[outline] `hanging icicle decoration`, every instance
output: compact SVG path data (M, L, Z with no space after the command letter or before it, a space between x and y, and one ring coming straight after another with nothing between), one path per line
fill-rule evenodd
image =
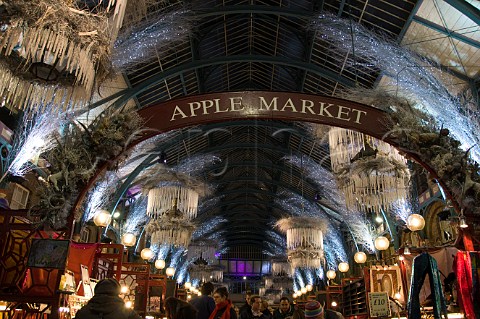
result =
M272 275L275 276L285 276L289 277L292 276L292 270L290 265L287 260L272 260Z
M317 218L299 217L291 217L279 220L276 225L282 232L286 233L287 241L287 256L292 268L319 268L324 258L323 243L323 234L322 230L326 229L326 222Z
M168 220L164 218L165 219L156 220L152 219L146 226L145 231L151 235L151 243L157 243L160 245L171 245L175 247L188 247L193 232L195 227L191 222L183 218L173 218Z
M345 201L347 208L364 211L369 208L378 213L382 207L387 207L396 200L407 197L408 183L410 176L405 160L394 147L384 142L357 132L340 128L332 128L329 132L329 141L331 157L332 170L336 173L340 189L345 193Z
M155 188L150 189L148 196L147 215L154 219L162 218L168 210L172 208L172 202L177 199L177 207L185 216L187 218L191 220L197 216L197 212L199 195L197 192L191 189L180 186L167 186L163 187Z
M212 240L199 240L190 243L188 247L187 255L187 259L200 258L200 257L204 260L209 264L213 263L216 259L215 255L216 253L217 247L216 243Z

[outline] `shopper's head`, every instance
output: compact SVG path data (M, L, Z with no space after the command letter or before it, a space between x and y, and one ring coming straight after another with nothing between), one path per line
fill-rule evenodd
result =
M250 306L252 307L252 311L259 312L261 307L262 301L261 297L257 295L252 295L250 299Z
M213 295L214 300L216 304L222 303L228 299L228 293L227 288L223 287L220 287L216 289Z
M211 295L213 293L214 289L214 285L210 282L207 282L202 285L201 290L202 295Z
M94 290L95 295L103 294L104 295L118 296L120 293L121 288L120 285L116 279L112 278L107 278L109 279L103 279L98 282L95 287Z
M280 301L279 308L281 313L287 313L290 309L290 301L288 297L285 296L280 299Z
M324 317L323 307L321 305L318 301L311 301L305 304L305 318L319 319L323 319Z

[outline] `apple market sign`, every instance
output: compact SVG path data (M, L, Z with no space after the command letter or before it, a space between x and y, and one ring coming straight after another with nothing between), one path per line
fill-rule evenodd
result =
M306 94L283 92L255 91L245 91L243 92L226 92L192 96L180 99L167 101L163 103L144 108L138 112L146 122L145 126L155 130L163 132L192 125L199 125L217 122L247 119L261 119L291 121L304 121L346 128L362 132L381 139L386 132L385 121L386 113L379 109L351 101L330 97Z

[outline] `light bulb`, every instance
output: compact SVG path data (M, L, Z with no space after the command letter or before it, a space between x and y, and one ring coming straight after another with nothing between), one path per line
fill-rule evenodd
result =
M153 251L149 248L145 248L141 251L140 255L143 260L150 260L153 256Z
M307 288L306 287L302 287L301 290L302 294L306 294L307 292Z
M389 239L383 236L380 236L375 239L374 245L376 249L381 251L384 250L388 249L389 245Z
M383 219L381 215L378 213L377 213L375 218L375 222L379 224L382 223L383 223Z
M192 287L192 286L191 282L185 282L184 286L186 290L187 289L191 289Z
M168 267L166 270L166 275L169 277L173 277L175 273L175 268L171 267Z
M407 224L407 228L411 230L412 231L419 231L423 229L425 225L425 220L422 215L418 214L410 214L412 215L408 216L406 223Z
M328 270L326 274L327 278L331 280L335 279L336 275L336 272L333 270Z
M93 220L95 225L101 227L105 227L110 224L111 220L111 216L109 212L105 210L101 209L95 213Z
M121 294L128 294L129 290L130 289L126 286L121 286Z
M160 270L161 270L165 268L165 260L161 259L157 259L155 262L154 267Z
M306 287L307 291L309 292L313 290L313 286L311 284L307 284Z
M338 270L343 273L344 273L348 272L349 268L349 264L346 262L340 262L338 266Z
M359 252L361 251L357 252L356 252L354 256L354 259L356 263L361 264L365 263L367 259L367 255L363 252Z
M128 247L131 247L135 245L136 241L136 237L134 234L130 233L124 233L121 239L122 243L122 244Z

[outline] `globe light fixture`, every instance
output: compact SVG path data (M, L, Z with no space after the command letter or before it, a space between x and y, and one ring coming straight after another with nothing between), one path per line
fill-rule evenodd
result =
M105 227L110 224L111 220L111 216L109 212L105 210L101 209L95 213L93 220L95 225L99 227Z
M301 290L302 294L306 294L307 292L307 288L306 287L302 287Z
M326 274L327 278L331 280L335 279L336 278L336 274L335 270L328 270Z
M340 272L344 273L348 272L349 268L349 264L346 262L341 262L340 264L339 262L338 268Z
M422 215L418 214L412 214L408 216L406 223L408 229L412 231L419 231L423 229L425 225L425 221Z
M132 308L133 304L132 301L126 301L125 303L125 307L128 308Z
M131 247L135 245L136 241L136 237L134 234L130 233L125 233L124 235L123 233L121 240L123 245L129 247Z
M298 295L297 293L293 293L292 297L295 299L299 296Z
M153 251L149 248L145 248L141 251L140 255L143 260L150 260L153 256Z
M129 288L127 286L123 285L122 287L121 285L121 291L120 289L121 294L128 294L129 292Z
M165 268L165 260L161 259L157 259L154 264L155 268L161 270Z
M307 284L306 287L307 291L309 292L313 290L313 286L311 284Z
M376 238L374 244L375 248L380 251L387 250L390 244L388 238L387 238L383 236L380 236Z
M168 267L166 270L166 275L169 277L173 277L175 273L175 268L171 267Z
M186 288L184 289L189 289L189 291L192 287L192 286L191 282L185 282L184 287Z
M361 264L365 263L367 259L367 255L363 252L359 251L360 252L356 252L354 256L354 259L356 263Z

